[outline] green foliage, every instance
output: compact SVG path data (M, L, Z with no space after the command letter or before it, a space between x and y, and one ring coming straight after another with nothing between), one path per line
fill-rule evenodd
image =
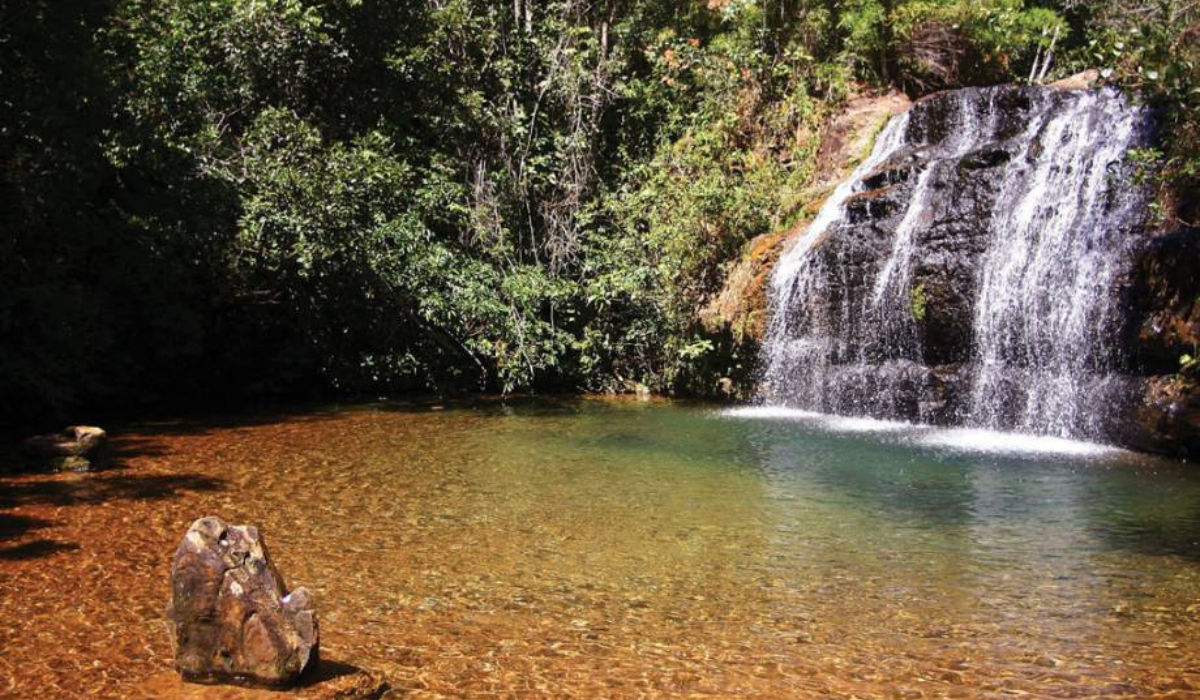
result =
M910 290L910 304L913 317L918 323L924 322L927 312L928 302L928 298L924 284L919 284Z
M1200 132L1200 4L1194 0L1123 0L1098 7L1095 13L1087 17L1087 40L1076 50L1076 63L1101 67L1103 76L1107 81L1144 96L1163 110L1165 146L1159 153L1145 153L1141 161L1161 184L1160 208L1164 219L1176 218L1195 224L1200 214Z
M715 391L715 383L705 367L725 360L716 356L723 350L697 321L697 310L722 284L727 267L753 237L781 226L810 176L814 162L816 139L795 137L797 133L815 134L827 103L812 95L813 58L795 50L778 57L763 49L759 17L748 3L724 7L721 28L706 44L692 35L662 32L649 49L654 72L641 82L643 90L669 89L680 96L663 104L669 126L649 159L630 162L596 206L595 220L602 223L588 239L589 273L582 283L596 312L580 346L590 388L612 388L631 378L658 390Z
M0 207L9 235L0 238L0 334L0 383L11 422L64 416L85 407L431 388L448 390L618 389L640 382L662 391L713 392L716 377L750 368L749 349L702 325L697 317L753 237L788 226L812 177L822 123L850 94L898 85L915 94L958 85L1027 79L1034 67L1054 74L1099 63L1111 78L1164 106L1172 137L1160 153L1142 153L1145 172L1184 192L1200 178L1195 0L1124 0L1120 4L1026 3L1019 0L613 0L389 2L382 0L107 0L88 4L30 0L18 10L0 9ZM914 289L914 315L925 305Z
M1033 62L1058 39L1066 40L1069 30L1064 19L1052 8L1026 5L1022 0L980 0L972 2L956 0L854 0L844 4L838 25L845 34L844 60L862 77L896 82L916 94L935 89L1008 80L1023 76Z

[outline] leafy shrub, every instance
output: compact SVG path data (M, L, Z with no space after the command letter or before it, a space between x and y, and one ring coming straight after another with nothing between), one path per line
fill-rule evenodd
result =
M103 0L89 4L32 0L0 20L0 41L8 51L0 80L0 210L11 235L0 237L0 333L0 392L10 398L4 418L27 421L93 407L335 392L373 393L432 387L438 390L623 389L640 382L665 391L708 392L731 367L750 364L736 340L704 329L697 315L755 236L788 226L811 176L823 121L851 94L896 85L916 94L952 86L1058 76L1089 65L1163 107L1170 140L1142 160L1163 181L1164 213L1195 222L1194 193L1200 190L1200 115L1196 0L1025 3L1020 0L637 0L615 3L449 0L427 3L368 0Z
M1088 40L1078 49L1076 62L1103 67L1102 75L1110 82L1144 96L1163 111L1164 118L1164 148L1153 159L1161 189L1160 207L1165 217L1196 225L1200 219L1200 121L1200 4L1192 0L1125 0L1103 6L1088 19Z

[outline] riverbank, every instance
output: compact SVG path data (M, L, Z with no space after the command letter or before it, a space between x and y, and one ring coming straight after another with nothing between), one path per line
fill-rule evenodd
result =
M0 697L136 697L150 687L160 699L195 697L201 690L171 684L171 651L163 617L171 552L194 517L210 514L260 526L287 584L312 590L321 619L322 657L335 669L362 668L404 697L578 696L583 697L907 697L1143 693L1183 697L1200 689L1198 617L1200 477L1187 465L1128 454L1013 454L920 444L886 424L844 427L733 415L699 404L560 398L474 404L379 404L131 425L112 431L113 464L97 474L0 476L0 647ZM297 694L317 697L319 683Z

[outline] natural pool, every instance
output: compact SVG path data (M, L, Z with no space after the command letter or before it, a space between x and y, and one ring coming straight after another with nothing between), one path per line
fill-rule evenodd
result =
M170 669L170 646L162 620L171 553L191 520L207 513L261 526L283 575L314 592L321 618L323 658L372 670L408 697L1123 697L1195 697L1200 690L1200 468L1072 443L765 410L721 411L710 406L589 399L538 399L461 405L383 404L198 422L141 423L116 435L111 469L91 475L0 477L0 697L138 697L145 681Z

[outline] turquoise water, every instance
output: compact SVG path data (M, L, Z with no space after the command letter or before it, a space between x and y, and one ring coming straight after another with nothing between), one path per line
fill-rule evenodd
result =
M322 657L368 669L410 697L1051 697L1193 694L1200 686L1200 472L1191 465L1081 443L756 409L727 410L705 405L589 399L540 399L448 405L421 403L338 407L301 413L135 426L115 438L122 466L95 475L5 478L1 509L51 526L35 535L61 542L46 556L7 561L0 571L0 672L17 698L37 687L121 698L170 667L170 649L159 619L172 549L193 518L209 514L260 526L288 582L313 590L322 622ZM185 697L160 684L151 695ZM92 661L109 670L101 682Z

